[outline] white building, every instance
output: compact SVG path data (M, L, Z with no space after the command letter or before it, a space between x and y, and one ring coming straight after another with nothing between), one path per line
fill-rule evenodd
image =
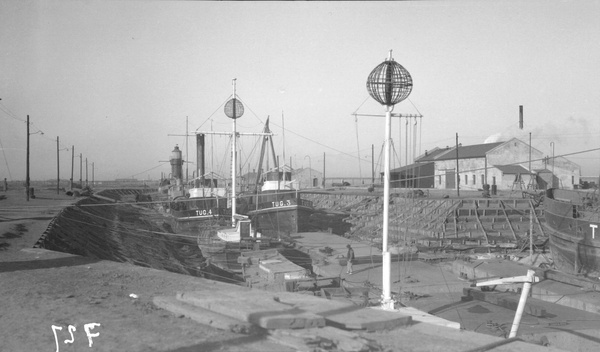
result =
M458 152L456 147L442 149L438 148L419 157L415 162L420 164L434 162L434 189L457 189L457 166L458 172L460 189L471 190L483 189L485 184L490 185L496 189L508 190L515 189L543 189L553 187L572 189L580 182L580 166L562 157L548 158L540 151L531 147L530 145L516 138L503 142L463 146L459 145ZM424 177L428 175L420 175Z
M311 168L301 168L292 170L292 179L296 180L299 186L299 189L318 188L322 186L322 182L323 176L322 172L315 170Z

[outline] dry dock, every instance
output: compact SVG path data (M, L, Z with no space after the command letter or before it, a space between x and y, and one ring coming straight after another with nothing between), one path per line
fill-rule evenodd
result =
M323 298L292 294L273 294L197 277L123 263L32 248L59 210L73 202L66 196L53 196L38 189L38 198L25 203L20 192L8 192L7 197L0 201L0 232L3 249L0 253L0 295L3 299L0 309L0 337L3 351L78 351L90 349L96 351L284 351L307 350L315 347L341 351L361 350L378 351L430 351L442 348L446 351L466 351L480 348L497 351L550 351L555 349L533 344L431 324L414 312L389 313L356 306L339 305ZM422 276L405 276L400 266L393 274L406 279L413 279L411 291L437 296L436 289L444 295L464 286L460 280L444 272L440 274L443 280L432 283L431 270L422 269ZM366 275L375 288L380 280L375 274L377 263L356 265L354 275L344 281L360 283L361 275ZM367 249L355 244L358 257ZM413 268L419 268L423 263L412 260ZM242 302L232 311L230 306L232 302ZM335 271L333 264L330 268L322 269Z

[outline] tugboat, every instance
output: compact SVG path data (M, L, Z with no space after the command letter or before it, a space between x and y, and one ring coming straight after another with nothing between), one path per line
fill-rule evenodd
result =
M256 184L256 193L249 197L248 214L255 222L257 227L264 234L276 238L294 233L308 231L309 217L315 210L312 202L302 198L302 194L297 189L297 183L291 179L292 172L287 166L279 167L277 161L272 141L270 137L269 120L267 119L264 129L265 136L262 144ZM265 145L270 140L271 151L274 159L275 167L269 170L263 175L261 172L265 154Z
M597 279L600 275L600 232L598 228L600 224L600 204L597 190L588 192L584 191L555 189L548 189L543 202L544 206L545 226L548 232L550 247L555 265L558 270L570 274L584 276Z
M177 231L194 230L212 223L223 223L229 218L231 213L228 209L227 194L227 190L223 187L219 187L218 180L212 174L210 178L203 177L193 180L189 187L184 187L182 179L182 167L183 161L181 155L181 151L177 145L171 153L170 162L172 171L170 180L163 181L158 191L162 193L167 193L169 199L167 212L174 221L174 225Z
M231 273L240 274L246 279L246 269L250 270L252 278L253 285L269 285L282 279L280 287L285 287L285 280L304 278L309 274L306 270L290 261L281 255L277 249L271 248L272 238L264 235L257 218L253 217L250 212L246 215L237 214L247 205L237 206L238 195L236 191L236 154L234 151L231 158L232 162L231 173L231 189L229 196L231 215L231 226L204 226L197 232L197 242L202 254L210 264ZM244 110L242 103L236 98L234 81L233 97L225 105L225 114L233 120L232 150L236 151L235 142L237 136L236 129L236 119L242 115ZM262 135L271 136L267 123L267 127Z

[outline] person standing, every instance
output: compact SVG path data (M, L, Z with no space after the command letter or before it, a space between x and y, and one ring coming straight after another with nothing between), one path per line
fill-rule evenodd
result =
M351 274L353 273L353 269L352 265L355 258L354 252L350 244L348 244L347 247L348 248L347 255L347 274Z

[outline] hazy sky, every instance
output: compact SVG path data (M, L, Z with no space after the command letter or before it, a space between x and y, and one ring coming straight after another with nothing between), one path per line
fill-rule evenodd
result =
M237 92L247 111L238 121L238 130L257 133L270 115L277 153L283 157L283 136L287 163L321 170L325 152L328 176L371 176L371 145L375 146L375 161L379 163L384 134L384 117L358 117L357 123L352 113L383 114L385 109L370 98L365 86L369 73L393 51L393 58L410 72L415 84L411 96L396 106L395 113L423 115L414 135L412 129L407 143L404 119L400 131L395 120L393 137L404 164L407 145L415 144L414 153L454 144L458 132L461 144L482 144L486 139L518 137L527 142L531 131L533 147L551 156L553 141L556 155L600 148L600 1L507 1L323 2L23 1L0 1L0 178L25 179L26 115L30 115L32 132L45 132L31 136L31 178L35 180L56 178L56 137L60 136L61 148L75 146L75 153L88 159L89 169L94 161L96 181L131 177L156 179L171 169L166 162L176 143L185 151L185 138L168 135L186 133L186 116L191 130L216 131L231 131L231 120L224 115L222 105L232 93L232 79L237 77ZM583 175L597 175L600 171L600 150L568 157L582 166ZM216 171L228 174L227 137L215 137L213 157ZM246 170L257 166L253 152L257 137L241 137ZM70 178L71 151L60 151L61 178ZM518 130L518 105L524 105L525 129ZM190 160L195 160L194 139L189 139ZM79 174L77 157L75 179Z

